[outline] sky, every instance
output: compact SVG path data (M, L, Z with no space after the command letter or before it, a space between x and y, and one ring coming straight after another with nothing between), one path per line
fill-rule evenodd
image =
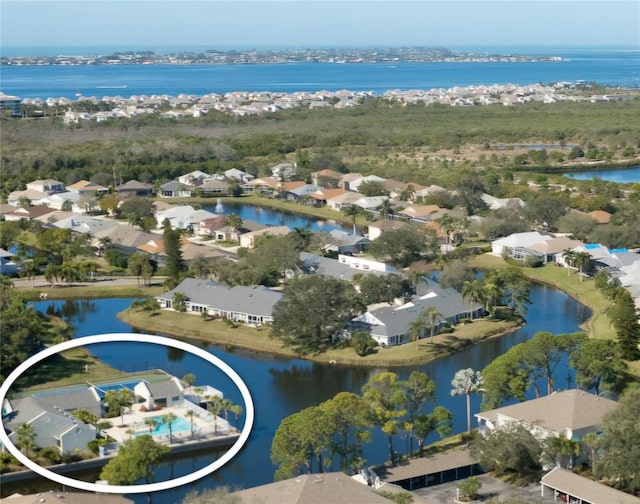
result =
M529 0L439 0L390 1L348 0L323 1L319 0L278 1L258 0L161 1L149 0L64 0L0 0L0 42L1 46L118 46L138 50L160 46L205 46L209 48L303 48L307 47L492 46L544 45L549 46L603 46L622 45L640 48L640 0L618 0L596 1L558 0L535 1Z

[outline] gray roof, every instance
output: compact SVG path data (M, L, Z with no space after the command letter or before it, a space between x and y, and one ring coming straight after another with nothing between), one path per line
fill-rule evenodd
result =
M324 275L346 280L351 281L356 274L361 274L365 273L369 274L384 275L388 274L387 272L369 271L365 272L361 270L353 268L346 264L340 263L338 260L319 256L304 251L300 253L301 265L301 270L307 274L311 274Z
M470 304L462 299L462 295L453 289L445 289L441 287L434 280L430 280L425 292L425 284L421 284L418 294L408 303L402 307L394 306L388 306L371 311L370 314L379 320L383 325L375 325L371 327L371 333L375 335L390 336L406 334L411 323L415 321L425 309L432 306L436 308L445 319L480 308L482 306L476 303Z
M153 239L157 239L159 235L143 231L127 224L121 224L98 231L94 234L94 238L110 238L115 246L116 245L133 248L146 243Z
M498 414L533 425L538 426L557 433L562 433L567 429L575 430L587 428L594 428L600 426L606 413L614 409L618 405L615 401L583 391L575 389L570 389L527 401L475 414L477 418L494 419Z
M640 504L640 499L634 496L620 491L574 473L571 471L558 466L545 475L541 479L541 484L544 485L593 504Z
M375 470L383 481L391 483L404 480L409 478L423 476L461 467L467 467L476 463L468 450L459 449L449 452L436 454L428 457L413 459L406 465L402 465L394 467L386 467Z
M26 495L14 494L6 498L6 502L10 504L40 504L44 503L51 504L89 504L93 503L100 504L131 504L135 501L125 498L124 496L99 493L83 492L70 492L55 490ZM1 500L5 503L5 498Z
M160 186L160 189L164 191L190 190L191 190L189 187L184 184L183 184L178 181L170 181Z
M312 474L304 474L288 479L240 491L233 494L240 496L242 502L257 504L322 504L339 502L353 504L389 504L390 501L374 492L373 489L340 472Z
M40 404L50 409L59 408L67 411L71 411L78 408L90 409L95 407L100 401L98 397L90 387L85 389L74 391L65 391L64 393L50 394L34 394L34 396Z
M135 180L130 180L116 187L116 191L139 190L151 190L152 186L153 185L145 183Z
M158 382L145 382L146 385L153 397L167 397L172 396L179 395L182 391L181 387L172 379L167 380Z
M608 266L614 268L620 268L631 265L637 261L640 261L640 255L633 252L620 252L601 258L597 259L597 262Z
M371 242L371 240L363 236L355 235L336 229L329 232L330 237L336 245L348 245L367 244Z
M235 286L231 287L225 284L211 281L191 278L187 278L174 289L155 298L160 299L173 299L174 293L181 293L188 297L190 302L207 306L213 309L264 316L271 316L275 305L282 297L281 293L263 286Z

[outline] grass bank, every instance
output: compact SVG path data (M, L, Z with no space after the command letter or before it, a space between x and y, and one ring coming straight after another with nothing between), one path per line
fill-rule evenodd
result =
M74 285L69 286L58 285L54 287L24 287L26 286L16 287L27 301L36 301L40 300L40 294L43 293L47 295L47 300L60 300L112 298L128 298L154 296L158 295L168 290L160 285L155 285L147 287L139 287L135 285L102 285L98 283L90 283L92 284Z
M457 326L454 333L437 335L433 339L427 338L418 342L380 350L363 357L357 356L352 348L333 349L323 353L313 355L307 354L301 355L282 345L279 339L270 338L268 329L259 330L242 326L232 328L217 320L204 320L199 316L167 311L152 316L145 312L128 309L118 314L119 319L132 326L151 333L157 332L181 339L203 341L223 346L304 359L320 362L333 362L337 365L387 367L422 364L464 349L486 339L506 334L520 327L520 322L507 321L479 320L469 324Z
M585 278L582 282L575 270L557 267L553 265L547 265L539 268L521 268L524 274L533 281L558 288L589 308L592 312L592 316L585 324L585 330L591 338L614 339L616 335L606 311L610 303L606 298L595 286L593 279ZM505 268L509 265L501 257L497 257L490 254L483 254L472 259L470 265L477 268L490 270L495 269Z

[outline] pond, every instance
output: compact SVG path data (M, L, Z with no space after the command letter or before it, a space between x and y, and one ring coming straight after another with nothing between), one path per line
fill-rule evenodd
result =
M564 176L580 180L590 180L597 177L603 180L618 183L640 183L640 166L631 167L622 169L602 170L590 170L578 172L565 173Z
M212 475L192 484L199 490L220 485L249 487L272 482L275 468L269 458L271 439L281 420L292 413L330 398L340 391L359 392L362 386L372 375L385 369L339 367L246 351L222 349L215 346L199 344L234 368L251 391L255 407L255 425L249 440L237 457ZM527 325L512 334L489 340L466 350L421 366L392 368L404 378L414 369L426 372L436 381L436 401L430 407L440 404L451 410L454 416L454 433L466 430L466 408L464 398L450 396L451 380L457 370L470 367L478 371L513 345L524 341L540 330L556 333L577 331L590 314L589 310L559 290L544 285L534 285L531 292L532 303L527 316ZM175 376L194 373L200 382L207 382L208 372L197 358L154 345L144 349L123 352L120 343L111 343L90 350L108 364L124 371L137 371L161 367ZM34 303L40 311L60 311L76 328L76 337L113 332L132 332L131 328L117 319L114 315L130 305L133 299L103 299L87 301L52 301ZM167 479L173 474L192 471L214 460L216 453L204 452L177 459L158 472L157 479ZM387 453L385 437L375 430L372 442L365 446L365 457L370 465L385 462ZM564 361L555 372L557 388L567 388L575 384L574 376ZM181 488L154 494L154 502L179 502L190 488ZM399 453L406 453L409 448L406 440L399 435L395 437L395 446ZM480 396L472 396L472 411L479 412ZM137 502L143 503L147 497L131 496ZM235 402L240 400L232 389L230 398ZM16 491L25 491L24 483Z

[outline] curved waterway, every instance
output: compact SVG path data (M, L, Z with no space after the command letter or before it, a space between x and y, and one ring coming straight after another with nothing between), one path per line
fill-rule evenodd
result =
M200 490L220 485L249 487L272 482L275 468L269 458L272 437L282 419L295 412L328 399L341 391L358 392L371 375L385 369L339 367L299 360L199 344L234 368L250 388L255 406L255 424L249 441L237 457L214 474L198 481L192 486ZM524 341L540 330L556 333L577 331L590 314L588 309L557 289L542 285L534 285L531 294L532 303L529 307L526 326L511 334L486 341L464 351L420 366L392 368L404 378L414 369L427 372L436 382L436 403L451 409L454 415L454 432L463 432L466 428L465 398L450 396L451 380L458 369L467 368L481 369L513 345ZM91 351L107 364L124 371L137 371L154 368L162 368L178 377L191 372L196 375L200 384L215 379L200 359L153 345L123 350L120 343L91 346ZM41 312L56 311L76 327L76 337L113 332L131 332L132 328L117 319L116 314L130 305L133 299L102 299L87 301L47 301L34 304ZM202 453L175 460L171 467L162 468L157 474L157 480L170 478L171 471L177 476L201 467L214 460L215 453ZM365 456L369 464L383 463L387 454L385 438L374 430L373 441L365 447ZM154 494L154 503L179 502L191 487L186 487ZM576 383L565 361L556 371L557 388L566 388ZM394 441L398 453L406 453L410 446L402 435L396 435ZM241 402L233 386L222 390L235 402ZM478 412L480 404L480 397L473 396L472 411ZM137 502L146 502L146 496L129 496ZM25 492L27 484L22 484L15 491ZM28 484L31 489L40 487L34 482ZM435 435L428 442L436 440Z

